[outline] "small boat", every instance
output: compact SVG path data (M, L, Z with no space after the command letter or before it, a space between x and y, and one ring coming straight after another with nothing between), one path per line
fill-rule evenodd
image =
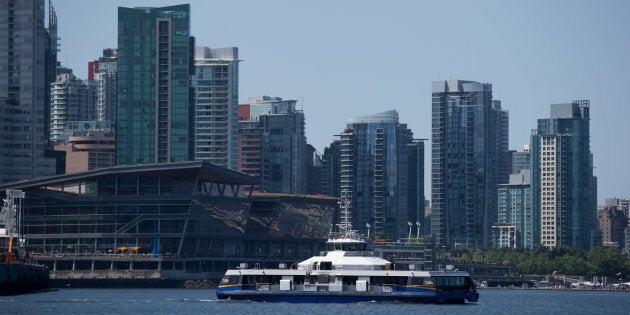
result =
M21 237L19 221L21 221L20 211L22 206L21 201L24 196L24 192L17 190L7 190L2 209L0 212L0 295L13 295L45 290L49 289L49 269L45 266L32 263L29 256L24 247L24 241Z
M218 299L245 300L260 302L333 303L370 302L455 303L477 302L479 295L474 282L468 273L455 271L436 271L392 270L392 263L367 251L367 241L353 229L349 221L347 201L342 199L340 203L343 207L342 223L338 225L340 232L330 232L327 244L327 251L299 263L291 269L282 264L279 268L269 269L255 267L250 269L247 264L242 263L238 268L227 270L218 287L217 294Z

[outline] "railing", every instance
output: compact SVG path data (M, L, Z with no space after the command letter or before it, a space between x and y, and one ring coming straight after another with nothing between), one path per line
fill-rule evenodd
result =
M35 260L47 259L58 258L92 258L99 259L97 258L118 259L141 258L146 258L159 259L167 257L171 257L160 255L159 257L155 257L151 254L143 253L29 253L30 257Z

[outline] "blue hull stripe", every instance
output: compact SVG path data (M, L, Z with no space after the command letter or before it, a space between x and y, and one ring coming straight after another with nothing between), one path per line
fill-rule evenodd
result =
M366 302L374 301L379 302L398 302L421 303L447 303L451 302L462 303L466 300L470 302L476 302L478 298L478 292L444 293L435 292L431 293L426 292L422 293L398 292L393 293L375 292L329 292L263 291L235 290L225 291L221 290L216 292L219 299L246 300L257 302L276 302L299 303L343 303Z

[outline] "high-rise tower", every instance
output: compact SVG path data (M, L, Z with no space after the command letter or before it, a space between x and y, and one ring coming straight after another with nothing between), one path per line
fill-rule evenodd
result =
M307 185L307 146L305 132L305 116L303 111L296 108L297 100L283 100L277 97L262 96L249 98L250 106L250 119L259 121L262 134L261 141L261 191L268 192L299 194L305 194Z
M192 80L195 91L194 146L194 159L206 161L213 164L237 170L238 159L238 48L234 47L214 49L206 47L197 47L195 53L195 75Z
M47 52L52 53L49 48L54 47L56 52L56 35L51 37L44 25L45 4L44 0L21 1L17 0L0 1L0 104L0 183L22 180L55 174L55 160L46 158L44 154L47 122L46 97L49 93L48 79L55 74L46 72L48 64L53 58L47 58ZM56 17L51 5L51 30L56 26Z
M531 175L529 169L518 172L518 174L511 174L509 183L498 185L498 218L494 230L500 234L504 231L506 227L513 227L514 233L510 238L510 243L514 247L531 249L535 247L533 231L534 231L533 224L534 226L531 203L531 188L530 181ZM496 241L495 247L509 247ZM497 237L496 240L505 238Z
M50 116L51 109L50 107L52 102L51 97L51 90L48 85L56 80L58 63L57 58L59 47L59 39L57 35L57 16L53 6L52 0L49 0L49 12L48 27L46 30L45 40L46 38L45 47L45 79L48 87L45 90L45 107L44 111L45 115L45 139L50 139L50 124L51 114Z
M491 122L496 128L496 137L495 143L498 155L496 161L496 176L497 184L509 183L511 160L511 155L509 149L509 112L502 109L500 100L493 100L492 103L491 118Z
M351 204L350 208L353 225L360 231L365 231L368 223L373 229L374 235L391 239L396 239L409 237L407 231L410 220L409 211L409 199L417 200L414 198L409 198L409 194L416 194L418 185L409 185L409 150L419 150L411 145L413 135L406 125L399 123L398 112L392 110L386 112L349 119L346 127L340 136L340 164L339 187L341 195L345 195L350 198ZM421 181L416 173L413 177Z
M86 121L90 121L96 119L96 82L79 80L71 73L59 74L57 80L51 84L51 129L50 133L52 141L61 141L64 132L69 122Z
M507 167L500 167L500 159L508 155L501 150L507 150L507 139L505 123L506 115L500 114L500 105L492 102L492 84L470 81L451 80L433 82L432 93L432 209L431 228L433 236L439 244L452 246L459 245L480 248L485 248L491 245L492 224L497 221L497 189L498 179L503 176L501 172L507 172Z
M96 64L96 69L93 73L93 80L96 81L97 87L97 121L106 122L111 125L116 123L117 90L117 49L103 49L103 56L99 58L99 60L91 63Z
M190 35L190 5L184 4L157 8L118 8L118 94L116 142L117 164L160 163L192 160L192 119L190 82L194 69L193 62L194 40Z
M590 101L585 100L564 104L551 104L551 118L538 120L538 127L531 135L532 206L536 231L534 235L538 238L539 243L547 247L553 247L565 245L576 248L588 249L593 246L593 238L596 227L596 180L593 175L593 163L590 148Z
M239 161L238 170L260 179L260 191L273 193L304 194L308 193L309 168L314 165L313 156L308 154L305 132L305 117L303 111L296 109L296 100L284 100L278 97L261 96L248 98L249 104L239 105Z

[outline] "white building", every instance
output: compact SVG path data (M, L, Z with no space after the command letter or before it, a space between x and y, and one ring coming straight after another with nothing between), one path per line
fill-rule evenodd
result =
M210 163L232 169L236 169L238 165L238 65L238 48L234 47L214 49L206 47L197 47L195 51L195 74L193 82L195 96L194 127L194 159L210 162Z
M50 128L51 140L56 141L61 141L67 123L71 121L85 121L94 120L96 113L96 82L92 81L85 81L78 79L71 73L65 73L57 76L57 80L51 84L51 99Z

